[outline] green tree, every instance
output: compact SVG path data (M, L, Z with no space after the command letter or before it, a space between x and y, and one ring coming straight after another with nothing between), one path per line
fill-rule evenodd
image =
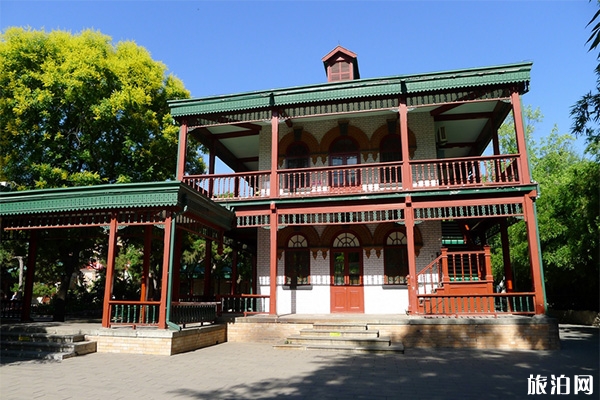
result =
M577 154L573 146L575 138L569 134L560 134L557 127L553 128L552 132L538 141L532 139L535 128L533 123L541 121L541 114L532 111L530 107L526 107L524 112L525 118L528 122L527 129L528 146L532 177L540 185L540 194L536 202L540 243L542 250L542 260L544 268L547 297L550 307L558 309L585 309L598 310L598 272L600 249L600 218L598 214L600 207L600 164ZM511 261L519 290L528 290L530 283L529 258L525 223L516 223L509 227L509 240L511 244ZM509 152L513 145L514 130L510 122L501 128L500 133L503 150ZM493 258L495 274L497 278L502 275L502 258L496 242Z
M600 161L600 129L597 124L600 120L600 63L595 67L596 81L596 87L583 96L571 109L571 115L573 119L572 131L577 136L586 136L587 144L586 152L594 157L598 161ZM590 51L595 51L600 43L600 8L594 15L587 25L592 27L592 33L587 42ZM597 55L597 60L600 60L600 55ZM600 5L600 1L597 1L597 5Z
M11 182L19 189L58 187L121 182L158 181L175 177L178 129L169 113L167 100L190 97L181 81L166 72L166 68L162 63L153 61L148 51L132 42L120 42L113 46L109 37L88 29L76 35L62 31L43 32L10 27L0 37L0 147L4 149L0 155L0 180ZM204 167L201 155L202 147L190 147L187 170L193 173L203 173Z
M77 34L61 31L48 32L12 27L0 34L0 152L0 181L8 182L9 188L18 190L130 182L159 181L175 178L178 128L169 113L168 100L190 97L181 80L168 73L165 65L152 59L148 51L130 41L113 44L111 38L96 31L86 30ZM67 235L61 240L47 240L38 252L38 265L45 265L36 271L36 278L47 284L62 282L57 295L56 320L64 319L64 309L70 277L91 255L91 249L100 246L89 238L100 237L100 243L106 239L101 232L92 233ZM205 168L202 157L203 148L198 144L188 148L186 171L203 174ZM3 241L0 245L4 253L17 255L19 241Z

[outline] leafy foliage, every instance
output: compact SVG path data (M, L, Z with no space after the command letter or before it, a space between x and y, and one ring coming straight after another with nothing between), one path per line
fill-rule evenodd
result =
M571 115L573 119L572 131L577 136L585 136L587 139L587 147L586 152L596 159L596 161L600 161L600 128L597 126L600 121L600 63L595 67L596 79L596 84L595 91L591 91L582 96L582 98L573 105L571 109ZM587 42L590 46L589 51L596 50L600 42L600 8L594 15L587 26L592 26L592 33ZM596 55L597 60L600 60L600 55ZM600 2L596 3L600 6Z
M600 206L600 164L577 155L573 147L574 137L569 134L559 134L556 126L548 136L536 141L531 138L535 127L529 123L527 135L532 177L540 185L540 194L536 202L539 235L544 269L547 297L550 306L559 309L585 309L598 310L598 287L600 244L600 217L598 213ZM516 223L509 228L509 240L511 244L511 261L518 290L529 290L531 283L526 227L524 223ZM501 141L505 146L512 146L513 131L511 124L506 124L500 129ZM496 278L501 277L503 268L501 255L496 244L496 249L492 259ZM532 122L540 121L541 115L532 111L530 107L526 107L525 112L526 119Z
M4 150L0 156L0 180L14 182L18 189L42 188L145 181L159 181L175 177L178 129L170 116L167 100L190 97L181 81L166 72L166 67L161 63L152 60L148 51L132 42L121 42L113 46L109 37L88 29L76 35L61 31L43 32L10 27L0 37L0 145ZM190 148L188 171L199 174L205 169L201 156L202 147Z

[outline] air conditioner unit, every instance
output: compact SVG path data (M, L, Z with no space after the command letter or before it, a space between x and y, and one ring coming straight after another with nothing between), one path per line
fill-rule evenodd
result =
M438 143L442 145L446 144L448 140L447 141L446 131L444 126L442 126L438 128L437 135L437 139Z

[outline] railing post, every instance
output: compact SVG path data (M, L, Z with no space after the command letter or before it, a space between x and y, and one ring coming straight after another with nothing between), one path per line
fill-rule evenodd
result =
M442 278L442 285L447 284L450 282L449 276L448 265L448 249L446 248L441 248L441 258L442 272L441 270Z
M489 292L493 292L493 278L491 258L491 248L489 245L485 245L484 248L484 273L485 279L488 285L488 288Z

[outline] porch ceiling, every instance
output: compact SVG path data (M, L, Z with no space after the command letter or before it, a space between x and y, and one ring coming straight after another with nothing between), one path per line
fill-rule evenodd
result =
M445 141L437 140L438 158L456 158L480 155L490 142L492 138L492 134L505 119L510 111L510 105L500 100L491 101L467 103L459 105L451 109L438 111L442 106L436 106L418 107L410 110L408 114L419 113L428 113L433 116L435 124L435 131L439 133L443 129L445 133ZM252 124L252 128L235 125L221 125L204 127L190 130L190 134L206 146L213 146L216 156L233 170L237 172L259 171L258 159L259 155L259 133L262 128L270 126L270 121L260 121ZM397 116L397 109L388 109L369 112L343 114L343 118L362 118L382 115ZM295 120L297 124L315 121L340 118L340 114L324 115L291 120L292 126Z

